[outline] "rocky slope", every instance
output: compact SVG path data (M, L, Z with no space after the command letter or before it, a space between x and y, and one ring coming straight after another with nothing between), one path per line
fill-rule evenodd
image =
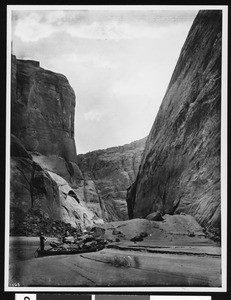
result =
M95 211L99 210L99 203L103 212L103 218L107 221L124 220L128 218L126 200L127 189L132 183L137 175L142 153L145 145L146 138L121 146L109 148L104 150L93 151L86 154L80 155L77 156L79 168L81 169L83 177L83 196L88 206Z
M194 216L199 223L206 228L219 234L220 226L220 138L221 106L221 42L222 16L221 11L200 11L195 19L182 50L164 98L152 128L148 137L139 172L135 181L128 193L127 201L130 218L144 217L153 212L159 210L164 213L175 214L183 212Z
M83 199L76 188L71 188L70 183L56 173L60 172L51 171L42 164L33 159L33 155L26 150L18 138L12 135L11 140L11 154L10 177L10 194L11 234L16 235L37 235L42 228L46 234L55 235L55 233L65 232L66 224L70 226L79 230L83 229L96 223L101 223L104 221L95 215L86 205ZM52 223L60 220L58 228ZM37 227L33 222L35 219Z

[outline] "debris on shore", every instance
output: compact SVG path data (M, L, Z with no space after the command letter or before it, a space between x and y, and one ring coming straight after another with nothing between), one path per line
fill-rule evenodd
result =
M57 242L53 241L50 243L51 249L48 250L51 251L80 251L78 250L94 251L103 249L107 243L107 241L105 238L105 229L97 227L92 227L89 231L85 230L82 234L76 237L72 236L68 234L62 238L60 242Z

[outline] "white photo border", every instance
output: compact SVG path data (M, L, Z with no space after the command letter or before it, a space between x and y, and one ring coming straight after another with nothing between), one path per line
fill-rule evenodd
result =
M7 90L6 97L6 155L5 159L6 163L5 204L5 244L4 291L9 292L70 292L77 293L87 292L92 294L100 292L120 293L125 292L139 293L144 292L149 294L153 292L201 292L205 293L212 292L227 292L227 93L228 85L227 81L228 69L228 5L140 5L7 5L7 65L6 69L7 79L6 86ZM222 287L57 287L9 287L9 238L10 188L10 121L11 103L10 99L11 81L11 41L12 19L12 12L15 10L86 10L222 10L222 74L221 107L221 216L221 227L222 231L221 238L222 244L221 248L222 252Z

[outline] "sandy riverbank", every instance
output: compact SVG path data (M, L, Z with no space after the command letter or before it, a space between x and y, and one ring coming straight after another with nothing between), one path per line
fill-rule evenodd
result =
M108 247L98 252L73 255L65 255L34 258L34 252L39 246L39 238L29 237L10 237L10 283L18 282L22 286L50 286L54 287L65 286L99 286L103 287L110 286L141 286L166 286L217 287L221 286L221 247L206 237L201 228L193 219L183 216L179 218L169 216L162 222L154 222L141 219L110 223L103 225L106 230L105 236L110 239L120 236L120 241L108 243ZM131 237L145 231L147 235L142 242L130 242ZM49 238L46 243L49 249L49 242L55 239ZM194 231L194 235L189 235L189 229Z

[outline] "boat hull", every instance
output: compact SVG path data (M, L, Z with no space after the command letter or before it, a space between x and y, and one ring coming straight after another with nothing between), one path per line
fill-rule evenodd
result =
M56 255L66 255L86 253L90 252L94 252L102 250L105 247L97 247L89 249L69 250L36 250L35 255L35 257L51 256Z

